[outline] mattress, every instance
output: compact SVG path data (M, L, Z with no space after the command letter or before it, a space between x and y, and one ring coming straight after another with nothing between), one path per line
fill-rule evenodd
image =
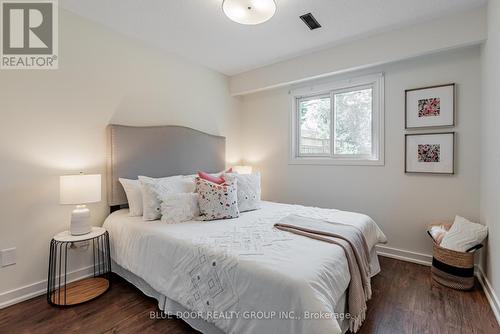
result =
M154 294L167 312L177 308L193 311L196 316L191 319L184 319L194 327L206 332L213 332L214 328L225 333L342 333L341 322L345 300L345 295L350 279L346 258L340 247L280 231L273 228L273 224L290 213L353 225L362 230L371 252L371 274L375 276L380 270L374 245L387 240L374 221L364 214L268 202L263 202L262 209L243 213L236 219L205 222L194 221L177 224L166 224L159 221L145 222L139 217L128 217L128 210L120 210L113 213L106 219L104 226L110 234L111 256L116 265L118 273L132 281L132 276L140 280L141 284L132 282L144 291L145 283Z

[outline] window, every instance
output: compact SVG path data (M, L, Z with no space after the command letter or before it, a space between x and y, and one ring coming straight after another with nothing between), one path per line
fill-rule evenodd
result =
M302 98L298 100L300 132L299 143L301 155L326 156L330 156L330 139L331 115L330 117L331 104L330 95L318 96Z
M304 164L338 164L383 165L383 74L371 76L299 89L292 92L292 103L293 107L292 124L291 163Z

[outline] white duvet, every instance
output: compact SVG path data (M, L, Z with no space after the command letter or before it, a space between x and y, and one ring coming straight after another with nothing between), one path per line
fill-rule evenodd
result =
M128 210L121 210L113 213L105 220L104 227L109 231L111 242L111 256L117 264L140 277L158 292L172 299L227 333L342 333L334 311L337 303L347 288L350 280L349 270L343 250L338 246L275 230L272 225L289 214L293 214L353 225L362 230L371 251L376 243L386 242L386 238L372 219L365 215L349 212L267 202L263 202L262 209L243 213L236 219L207 222L188 222L176 224L166 224L159 221L149 222L142 221L141 217L128 217ZM379 272L377 257L372 255L371 264L372 276Z

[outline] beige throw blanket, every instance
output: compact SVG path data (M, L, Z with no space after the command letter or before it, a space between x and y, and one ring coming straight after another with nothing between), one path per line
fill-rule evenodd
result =
M326 242L338 245L344 250L347 260L351 278L348 290L348 301L347 310L350 315L350 330L354 333L358 331L365 319L367 307L366 303L371 297L371 291L369 259L369 251L367 243L364 236L360 230L353 226L294 215L289 215L274 225L278 229L300 235Z

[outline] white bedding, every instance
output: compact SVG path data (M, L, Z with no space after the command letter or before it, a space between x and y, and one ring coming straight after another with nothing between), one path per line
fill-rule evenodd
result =
M336 305L348 286L350 279L346 258L341 248L331 244L275 230L272 225L288 214L295 214L353 225L361 229L371 250L375 244L387 241L384 235L369 216L349 212L267 202L262 202L262 209L243 213L236 219L205 222L188 222L176 224L166 224L159 221L145 222L139 217L128 217L128 210L121 210L113 213L106 219L104 226L110 233L112 258L117 264L141 278L157 291L187 308L200 313L206 320L227 333L342 333L339 325L333 314ZM378 260L375 254L371 259L372 276L379 272ZM324 319L307 319L307 314Z

